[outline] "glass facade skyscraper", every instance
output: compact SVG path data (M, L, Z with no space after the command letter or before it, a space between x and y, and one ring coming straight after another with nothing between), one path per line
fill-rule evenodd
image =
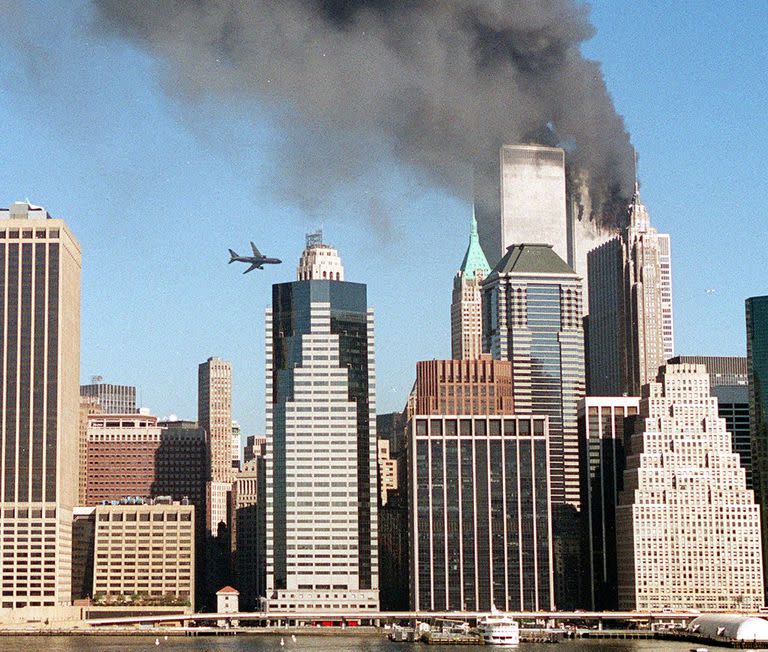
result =
M580 502L577 403L584 395L584 338L582 324L582 280L553 250L550 245L523 244L511 246L483 285L484 348L496 359L512 361L513 399L516 413L549 417L549 443L555 560L555 597L558 608L575 608L578 598L578 574L572 570L580 565L578 521Z
M344 277L335 251L315 240L308 241L308 249L319 249L301 260L331 258L316 268L300 264L299 274L304 280L273 285L272 309L267 311L266 463L267 555L267 596L269 609L325 608L367 610L378 609L377 498L375 389L373 314L367 307L366 285L331 279Z
M411 607L419 611L474 610L487 611L494 606L503 610L550 610L554 605L551 516L547 419L507 415L490 417L462 415L444 416L415 415L409 425Z
M747 361L747 371L748 375L752 453L752 477L755 496L761 507L761 519L763 554L764 561L768 550L768 296L750 297L746 301ZM768 565L764 563L764 584L768 587Z

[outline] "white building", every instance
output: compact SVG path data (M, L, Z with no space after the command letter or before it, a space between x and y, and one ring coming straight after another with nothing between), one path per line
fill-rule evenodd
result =
M377 497L375 386L373 312L368 309L366 285L343 281L343 269L336 253L319 266L300 264L298 281L273 285L273 305L266 313L266 558L267 608L271 610L378 610ZM308 261L333 250L310 236L301 261Z
M751 490L746 489L745 471L739 464L738 455L731 452L731 437L718 413L717 398L710 396L709 377L704 365L681 364L666 366L660 375L661 380L647 386L640 404L638 430L631 438L624 483L616 513L619 610L697 609L715 611L741 610L754 612L764 604L759 510Z

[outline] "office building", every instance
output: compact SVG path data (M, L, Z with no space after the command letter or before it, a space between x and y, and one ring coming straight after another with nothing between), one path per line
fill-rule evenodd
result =
M153 504L129 503L113 505L101 505L94 507L95 519L93 579L93 599L96 604L118 604L142 606L157 605L176 605L188 607L190 612L194 611L195 582L194 509L192 505L157 500Z
M91 384L80 386L80 396L96 399L101 412L109 414L121 414L125 415L139 413L136 403L136 390L135 386L111 384L101 382L101 377L94 377Z
M265 455L266 439L267 438L256 435L251 435L246 437L246 444L244 448L243 455L244 464L255 459L260 455Z
M552 245L554 252L574 270L581 279L583 299L582 312L588 307L587 252L614 235L617 231L591 220L591 205L586 191L588 179L567 179L564 149L538 145L503 145L494 161L485 166L478 166L475 177L475 208L477 212L480 243L492 266L504 255L510 246L538 242ZM577 193L569 191L569 183L579 186Z
M745 301L746 315L747 361L751 438L752 468L752 476L756 499L761 508L762 540L764 554L768 555L768 296L750 297ZM765 585L768 586L768 564L763 565L766 570Z
M623 483L626 460L625 442L634 427L634 417L638 414L639 397L588 397L580 400L578 406L581 476L581 492L583 539L582 547L583 559L582 601L585 607L594 611L617 610L618 604L616 537L616 508Z
M484 348L492 353L494 359L511 361L514 408L516 413L549 417L549 445L555 557L555 596L559 608L575 607L578 599L578 574L572 571L580 565L578 512L580 503L577 403L584 395L584 338L582 326L582 281L549 245L523 244L511 246L483 284Z
M647 385L640 403L637 427L630 440L623 486L616 513L619 609L646 611L695 609L713 612L736 610L754 612L763 606L762 566L759 506L754 502L753 491L746 489L745 474L731 448L731 437L718 413L717 398L710 396L709 378L704 365L678 364L664 367L658 381Z
M93 565L95 557L94 546L95 522L95 509L91 507L84 507L80 506L73 509L72 548L72 603L76 604L76 600L86 600L92 598L93 582Z
M101 412L100 404L97 397L83 396L81 394L79 402L79 428L78 451L78 496L77 505L86 505L87 479L87 455L88 433L88 417L93 414L97 414Z
M232 494L233 515L230 520L234 578L236 584L239 588L242 607L246 610L253 610L258 607L258 598L265 595L265 535L266 515L264 503L266 492L264 456L260 453L256 458L244 464L243 468L236 476Z
M481 415L512 414L514 410L512 362L505 360L494 360L485 355L482 359L417 361L416 400L416 412L420 414L476 414Z
M397 491L398 487L398 461L390 456L390 450L389 441L385 439L377 439L377 457L379 492L379 505L386 505L388 501L388 495L390 491Z
M491 270L479 241L476 217L473 212L471 223L469 244L459 270L454 278L451 309L451 342L453 359L477 359L482 355L481 283Z
M231 405L232 371L230 362L211 356L206 362L200 364L198 370L198 425L207 432L210 449L210 458L209 481L206 487L206 527L212 536L217 536L220 524L227 524L231 486L234 479L232 464L232 428Z
M739 454L740 463L746 474L747 488L752 489L752 462L747 361L747 357L697 356L676 356L669 359L669 364L704 364L709 372L711 393L718 399L719 416L725 419L726 428L732 437L732 451Z
M72 511L78 497L80 310L81 248L63 220L51 218L43 208L19 202L0 212L0 325L4 334L0 339L0 408L2 436L0 472L0 528L1 608L68 606L71 600Z
M390 455L395 457L405 450L406 444L406 432L407 420L403 412L393 412L391 413L380 414L376 416L377 424L377 435L379 439L386 439L389 443Z
M231 463L233 471L235 474L240 470L241 464L241 450L242 446L241 437L241 431L239 423L233 419L231 429Z
M494 606L501 610L548 610L554 608L551 505L547 417L510 416L441 416L417 415L411 420L409 441L410 561L411 607L418 611L489 611Z
M624 231L590 252L588 256L589 294L588 343L587 358L590 395L608 396L639 395L644 385L655 380L659 370L674 349L671 289L671 265L669 236L659 233L651 226L649 215L637 189L628 208L628 226Z
M301 280L273 285L272 306L266 313L267 539L267 608L281 611L302 608L377 610L379 605L378 586L375 384L373 312L368 309L366 285L333 279L343 277L343 268L336 252L311 234L301 261L324 257L323 266L299 265Z

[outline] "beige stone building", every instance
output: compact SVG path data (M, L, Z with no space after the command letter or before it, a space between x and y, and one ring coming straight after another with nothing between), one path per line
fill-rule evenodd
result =
M234 478L234 470L232 466L232 428L231 405L232 370L230 362L212 357L198 367L198 424L208 433L210 445L210 470L209 481L206 488L206 527L213 536L217 535L219 523L228 523L227 497L230 492Z
M93 573L93 596L95 600L109 602L120 599L130 602L148 604L155 602L186 604L194 610L195 580L194 506L174 502L169 504L138 504L100 505L95 508L94 558Z
M68 606L71 599L71 563L72 511L78 497L80 298L81 251L79 245L63 220L53 218L42 208L19 201L0 213L0 326L3 363L0 367L0 442L3 461L0 465L0 581L2 598L0 608Z
M388 501L388 493L390 490L395 491L398 489L398 461L390 456L390 443L388 439L377 439L377 456L379 479L379 489L381 505L386 505Z
M717 398L710 396L709 376L704 365L681 364L665 366L660 374L660 381L648 385L640 402L638 428L631 438L623 487L616 512L619 610L697 609L709 611L755 611L764 605L759 510L751 490L746 489L745 473L731 447L731 437L718 413Z

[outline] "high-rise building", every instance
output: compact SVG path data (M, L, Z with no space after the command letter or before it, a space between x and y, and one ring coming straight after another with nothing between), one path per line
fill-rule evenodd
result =
M590 218L591 207L585 189L589 186L586 179L572 180L573 184L580 186L577 194L568 191L564 149L538 145L502 145L498 158L487 166L479 166L475 178L475 207L477 212L480 243L492 266L504 255L510 246L535 242L550 244L556 254L572 268L582 280L583 312L588 305L587 252L614 235L617 230L597 223Z
M476 218L473 211L469 244L460 268L454 278L451 309L451 333L452 359L478 359L482 353L482 310L480 285L491 270L479 241Z
M99 377L95 377L93 380L98 382L80 386L80 396L94 398L98 403L101 412L109 414L120 414L125 415L139 413L136 403L136 386L110 384L101 382Z
M514 412L512 364L509 360L492 360L489 355L481 359L451 360L433 360L417 362L416 399L416 412L423 415L430 414L474 414L483 415L510 414Z
M233 560L234 580L239 589L241 598L241 607L246 610L256 610L259 598L265 594L265 509L264 502L266 493L265 470L263 451L260 451L256 458L246 463L236 476L232 494L231 540Z
M228 522L228 502L234 475L232 467L232 427L231 404L232 371L230 362L211 356L206 362L200 364L198 370L198 424L207 432L210 446L210 465L209 480L206 490L206 526L213 537L217 536L220 524Z
M388 501L388 497L389 491L398 491L398 461L391 457L389 441L386 439L377 439L377 461L379 484L379 495L380 505L386 505Z
M249 435L246 439L246 444L243 450L243 458L244 464L252 460L256 459L259 455L263 456L266 444L266 438L258 435Z
M204 504L207 470L207 438L204 429L195 427L179 427L173 422L158 424L156 416L138 414L118 415L97 414L88 416L87 472L86 505L93 506L106 501L114 501L131 496L145 499L169 495L175 500L188 499L199 510Z
M640 406L637 427L630 440L623 486L616 512L617 555L621 562L618 569L619 609L624 610L696 609L714 612L732 610L756 611L763 606L762 564L760 534L760 515L751 490L746 489L745 474L731 448L731 438L718 414L717 398L710 396L709 378L704 365L681 364L664 366L657 381L645 387Z
M549 444L555 556L555 596L559 609L577 605L578 577L572 570L579 566L578 510L580 505L579 450L577 403L584 395L584 336L582 326L582 280L554 251L550 245L536 244L513 245L490 274L483 286L484 347L495 359L511 361L514 408L516 413L549 417Z
M582 604L592 610L616 610L618 606L616 535L616 508L623 483L626 460L625 442L634 426L633 416L638 414L639 397L588 397L581 400L578 407L580 448L582 524L583 529L582 558L583 581Z
M659 370L673 351L673 334L670 243L668 235L660 234L651 226L648 212L636 190L628 209L629 226L624 231L588 253L589 297L588 340L587 360L588 366L589 394L603 396L639 395L644 385L655 380Z
M0 212L0 334L0 427L2 434L0 473L0 556L1 608L44 607L70 604L71 597L72 511L78 497L78 480L80 316L80 286L81 254L79 245L63 220L52 218L43 208L19 202Z
M301 280L273 285L272 308L266 312L267 540L267 596L269 609L290 610L301 604L305 608L373 610L379 607L378 582L375 390L373 311L368 309L366 285L331 279L343 279L343 268L336 252L311 235L301 261L325 257L323 266L299 265Z
M416 611L489 610L494 606L503 610L548 610L554 608L550 480L547 417L509 416L440 416L416 415L411 422L409 442L410 559L411 607Z
M725 419L726 428L732 437L732 451L739 454L740 463L746 474L747 488L752 489L752 462L747 361L747 357L695 356L674 356L667 361L671 364L704 364L709 372L711 393L718 399L719 416Z
M87 481L87 456L88 434L88 417L93 414L97 414L101 412L99 401L97 397L83 396L81 394L79 404L79 429L78 452L78 496L77 505L86 505Z
M761 508L762 536L763 551L768 559L768 296L759 296L746 299L745 305L746 313L747 355L752 463L752 476L756 499ZM764 581L768 587L768 563L764 563L763 567L766 573Z

